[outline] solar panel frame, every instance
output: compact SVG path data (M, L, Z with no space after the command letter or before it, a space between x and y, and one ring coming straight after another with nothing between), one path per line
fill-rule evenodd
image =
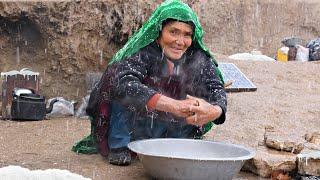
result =
M225 82L232 82L232 84L226 87L225 88L227 92L241 92L256 91L257 89L257 87L246 77L244 73L241 72L241 71L235 64L231 63L219 63L219 67L222 73Z

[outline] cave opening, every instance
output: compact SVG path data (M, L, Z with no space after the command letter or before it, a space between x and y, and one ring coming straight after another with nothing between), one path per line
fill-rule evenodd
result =
M45 48L47 43L40 30L40 27L35 23L25 14L21 13L20 17L6 17L0 16L0 25L1 23L0 32L0 48L3 53L9 53L12 55L12 59L16 60L18 65L22 61L34 61L35 57L39 55Z

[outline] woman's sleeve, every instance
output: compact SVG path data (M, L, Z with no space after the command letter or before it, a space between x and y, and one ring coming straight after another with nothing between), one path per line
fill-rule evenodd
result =
M207 92L205 98L211 104L220 106L222 110L222 114L219 118L214 121L212 121L216 124L221 124L225 122L226 116L225 116L227 109L227 99L225 89L223 85L221 80L219 79L217 71L218 70L216 66L212 61L210 58L206 57L201 67L201 71L203 72L201 79L205 86Z
M141 56L141 53L138 53L120 62L118 66L115 75L114 88L115 99L119 101L119 103L133 110L140 110L146 107L147 101L158 92L142 83L143 80L147 74L147 65Z

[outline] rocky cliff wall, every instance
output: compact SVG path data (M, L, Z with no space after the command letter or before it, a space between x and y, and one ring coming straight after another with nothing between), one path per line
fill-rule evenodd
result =
M86 94L85 76L87 72L103 71L108 61L112 56L127 40L130 35L139 28L162 0L122 0L84 1L35 2L0 2L0 72L28 67L35 71L40 72L41 81L40 82L42 93L48 97L62 96L71 99L79 99ZM249 51L253 49L258 49L269 56L273 56L277 48L281 46L281 39L288 36L298 36L306 40L320 36L320 2L316 0L280 0L276 1L270 0L227 0L223 1L213 0L190 0L186 2L196 11L204 28L206 44L216 53L229 55L235 53Z

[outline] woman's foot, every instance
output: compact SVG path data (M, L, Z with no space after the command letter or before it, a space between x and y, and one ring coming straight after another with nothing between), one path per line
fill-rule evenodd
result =
M129 165L131 162L131 154L130 150L126 147L122 147L120 148L110 149L108 156L108 160L110 164L116 165L123 166Z

